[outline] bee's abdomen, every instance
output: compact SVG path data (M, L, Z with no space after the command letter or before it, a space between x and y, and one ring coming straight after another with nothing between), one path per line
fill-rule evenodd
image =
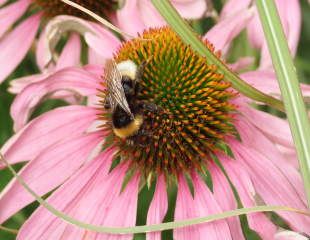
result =
M142 115L135 115L133 119L124 111L120 108L115 110L112 116L113 127L113 131L115 135L121 138L126 138L135 135L139 130L143 122L143 118Z
M132 120L131 116L126 112L119 106L118 105L112 115L112 122L114 127L117 128L121 128L128 125Z

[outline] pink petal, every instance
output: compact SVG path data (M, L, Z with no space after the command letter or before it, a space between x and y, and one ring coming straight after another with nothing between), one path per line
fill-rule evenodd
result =
M14 121L14 129L17 130L21 128L27 121L30 115L38 103L48 94L54 93L60 90L72 91L79 94L83 96L91 95L95 95L100 87L99 83L101 79L97 79L93 74L91 74L81 69L72 67L61 70L50 76L46 79L37 83L34 83L26 87L15 99L12 105L11 110L11 115Z
M217 201L223 211L227 211L231 210L239 208L238 207L238 206L234 196L231 188L226 178L220 170L215 164L210 164L208 168L209 171L212 177L213 191L215 200ZM231 218L227 218L227 220L232 236L233 239L243 240L245 239L243 234L241 225L238 217L235 217Z
M138 34L137 33L141 32L145 29L145 25L142 20L139 12L138 5L139 1L137 0L132 0L130 1L125 1L125 5L121 9L117 11L117 18L119 19L118 24L119 27L127 33L134 36ZM126 21L126 19L130 19L130 21Z
M265 93L269 94L273 94L279 97L281 94L277 79L277 78L274 72L270 70L257 70L255 71L246 72L241 74L240 73L240 77L254 87ZM307 84L300 84L300 87L303 94L303 96L310 96L310 86Z
M39 36L39 38L37 42L35 54L36 54L36 62L40 70L43 71L50 60L50 56L47 56L46 51L47 53L46 47L47 49L46 36L46 26L42 31Z
M66 107L63 107L52 110L40 116L33 120L7 141L1 149L1 152L7 160L12 164L23 161L31 160L37 157L40 152L44 149L64 139L73 138L82 134L97 117L97 111L93 108L82 106L70 106Z
M210 41L210 42L214 44L216 50L220 50L225 54L231 41L247 26L248 22L252 17L253 15L253 11L249 10L242 10L220 21L212 28L208 31L204 37L204 39L206 39Z
M6 0L0 0L0 8L1 6L2 5L8 1Z
M303 183L300 174L294 165L298 164L296 154L294 150L290 149L293 153L293 156L295 156L295 160L288 159L284 156L282 152L280 152L278 147L273 144L267 137L263 135L263 133L256 128L245 119L243 119L235 123L235 127L236 127L244 145L257 150L267 158L274 163L274 164L283 174L296 191L301 198L304 202L306 204L305 198L306 200L305 194L303 188ZM265 150L268 149L268 151Z
M185 179L182 177L179 178L179 182L177 199L175 211L175 219L178 220L196 217L208 216L206 215L222 212L219 206L215 200L212 194L205 184L196 174L193 178L193 183L195 191L195 195L193 199L188 187ZM230 231L227 222L224 220L214 222L201 224L194 226L177 229L174 230L174 236L176 240L201 239L208 235L208 239L232 239Z
M39 195L44 195L59 185L75 172L87 159L91 152L98 144L102 139L100 135L102 133L93 133L87 135L78 137L74 139L67 139L57 143L44 150L37 158L30 162L21 170L20 175L31 188ZM1 223L11 216L13 214L34 200L32 197L14 178L1 193L0 200L0 207L1 211L0 218Z
M63 49L59 58L57 61L55 70L59 70L63 68L74 66L79 66L80 64L81 48L81 44L79 35L74 33L75 34L71 34L66 44L65 45L64 49Z
M172 0L171 2L173 5L177 10L182 17L189 19L194 19L201 18L206 11L207 9L207 2L204 0Z
M41 17L40 13L30 17L17 26L14 30L5 36L0 42L0 66L2 66L0 72L0 83L11 73L22 60L26 54L30 47L34 39L39 26L39 24Z
M119 39L113 34L111 32L96 24L91 24L95 31L96 31L96 35L95 35L91 33L85 33L85 39L86 43L91 47L89 48L93 51L92 52L88 54L98 54L97 58L101 60L99 61L92 61L88 63L95 64L104 64L104 59L108 58L112 58L114 53L119 48L121 43ZM91 56L91 59L96 59L95 56Z
M78 206L78 201L83 200L83 197L87 197L91 190L92 197L94 194L94 184L101 180L101 184L105 178L112 160L112 156L111 151L106 151L97 156L94 160L87 163L74 173L74 175L54 192L47 200L50 204L60 211L66 211L66 213ZM19 232L18 238L21 239L40 239L41 235L48 233L50 238L54 234L62 234L64 229L68 224L58 218L44 208L40 206L25 223ZM97 186L97 194L101 194L101 189ZM99 198L94 197L93 196L91 199L93 201ZM92 204L88 204L88 208L92 208ZM37 229L32 227L37 225ZM106 190L106 187L102 188ZM57 224L55 227L55 221ZM52 226L53 228L49 230Z
M40 72L40 74L36 74L19 78L15 79L10 81L10 86L8 89L9 92L15 94L17 94L21 92L24 88L32 83L38 82L44 79L49 75L45 73L41 74Z
M165 25L166 25L166 23L162 16L159 13L152 4L151 1L147 1L139 1L138 2L137 6L139 10L140 16L142 20L145 25L145 28L158 27Z
M166 185L165 180L163 175L162 175L158 177L158 178L154 195L148 211L147 222L148 226L150 224L157 224L162 223L168 208L168 203ZM147 233L147 240L161 240L161 232L154 232L152 233Z
M289 126L287 121L283 119L274 116L265 112L260 111L247 107L242 107L242 112L251 123L262 131L269 138L274 142L282 145L289 148L294 148L294 144L293 144ZM240 108L241 110L241 105Z
M233 184L236 188L240 197L242 203L244 207L250 207L256 205L255 200L255 196L256 194L253 186L249 176L241 164L237 162L224 156L221 157L221 161L229 177ZM273 240L273 236L276 232L276 228L268 218L262 213L257 213L253 214L250 214L247 216L250 228L257 232L260 235L262 239L268 239Z
M287 38L289 47L293 56L295 56L299 40L301 25L301 15L300 4L298 0L280 0L275 1L285 34ZM257 10L255 16L249 24L248 29L248 33L249 39L253 46L257 48L262 48L262 54L260 68L264 69L272 67L272 64L267 45L265 40L264 35L258 15Z
M253 64L255 59L253 58L255 57L242 57L240 58L235 62L230 64L229 65L229 66L233 71L238 72L245 69L246 68Z
M288 181L285 175L277 168L275 164L253 148L246 147L242 144L236 141L232 141L230 145L234 152L237 161L240 161L251 177L256 191L266 204L273 205L280 205L293 207L299 209L306 209L304 202L298 194L296 190ZM310 219L300 214L288 212L278 212L279 215L289 223L293 230L309 233L309 229ZM264 150L268 152L268 149Z
M122 168L117 168L107 175L106 163L102 165L102 158L89 164L87 168L77 174L52 195L49 200L52 205L65 212L73 217L83 221L98 225L109 226L131 226L135 225L136 208L138 189L138 178L134 178L127 186L124 191L120 194L122 182L126 169ZM131 239L133 235L116 235L100 234L83 230L62 221L49 213L43 208L39 208L28 221L20 231L20 239L46 239L53 235L53 239ZM91 170L91 174L86 175L87 183L82 182L82 185L78 185L82 174L85 176L84 172ZM65 198L62 196L68 192L74 193ZM34 225L38 228L37 232L33 227ZM112 159L108 154L106 157ZM95 165L95 172L92 165ZM43 223L42 219L46 220Z
M5 32L9 29L11 25L15 23L25 12L31 2L30 0L20 0L16 2L9 5L5 7L0 9L0 38L2 37Z
M223 7L222 11L221 12L221 19L223 19L230 16L231 15L233 15L240 11L248 8L251 2L251 0L228 0Z

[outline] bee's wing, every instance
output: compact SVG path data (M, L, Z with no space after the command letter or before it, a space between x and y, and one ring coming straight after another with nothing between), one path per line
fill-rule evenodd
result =
M122 76L120 72L118 71L117 66L115 61L111 59L107 60L106 59L105 70L105 79L107 83L108 93L108 99L110 103L112 109L115 109L117 104L129 114L132 115L121 83Z

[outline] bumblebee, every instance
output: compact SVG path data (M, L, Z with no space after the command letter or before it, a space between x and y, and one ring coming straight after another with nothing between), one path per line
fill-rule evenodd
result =
M139 67L131 60L124 61L118 64L113 59L106 61L105 68L105 76L107 84L107 91L105 107L107 109L111 109L112 117L112 128L115 135L124 139L136 135L139 131L143 123L143 111L144 103L139 102L138 98L139 90L140 90L139 83L141 79L143 70L145 63L142 63Z

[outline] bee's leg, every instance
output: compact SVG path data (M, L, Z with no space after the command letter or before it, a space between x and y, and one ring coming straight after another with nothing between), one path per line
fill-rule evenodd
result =
M146 59L148 60L143 60L141 64L138 66L136 78L137 82L141 81L142 79L143 73L145 69L145 68L149 62L150 62L151 58Z
M104 108L106 109L110 109L111 107L110 101L109 101L107 97L104 101Z
M140 105L139 103L141 109L148 111L153 113L158 112L158 111L160 107L159 107L154 103L141 102Z

